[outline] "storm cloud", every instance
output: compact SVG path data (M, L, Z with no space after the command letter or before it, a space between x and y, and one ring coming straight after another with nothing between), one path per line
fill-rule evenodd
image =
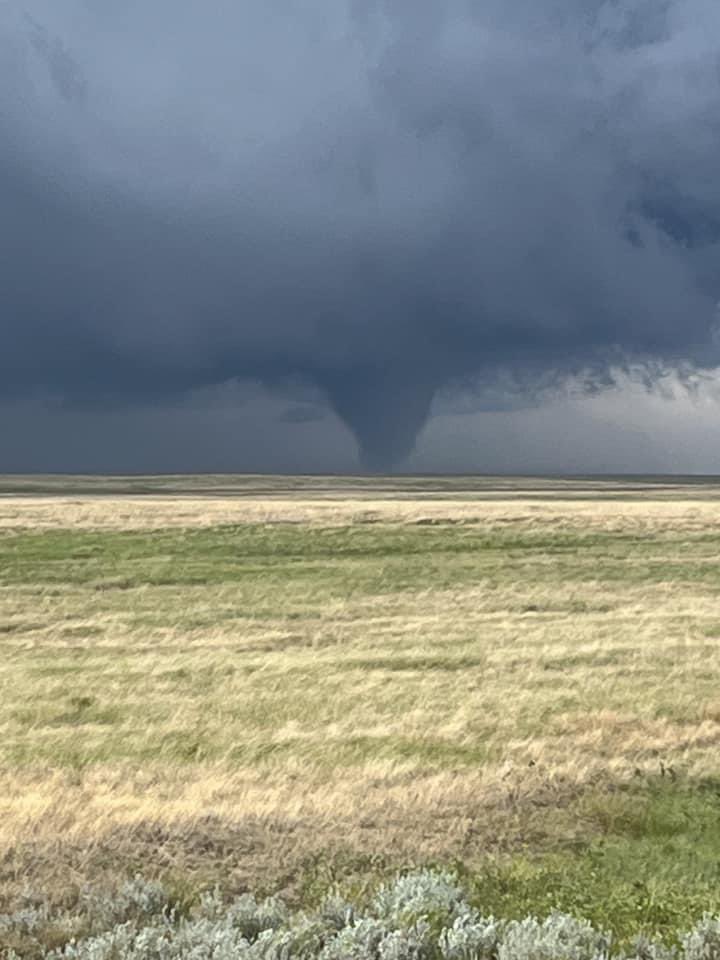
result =
M508 377L529 403L541 385L577 376L591 384L610 382L613 370L641 363L707 368L719 366L720 227L720 7L715 0L256 0L203 4L188 0L11 0L0 6L0 391L11 404L41 393L92 411L171 402L231 380L252 381L296 399L306 412L326 401L355 435L366 466L380 469L409 455L436 399L473 382L479 408Z

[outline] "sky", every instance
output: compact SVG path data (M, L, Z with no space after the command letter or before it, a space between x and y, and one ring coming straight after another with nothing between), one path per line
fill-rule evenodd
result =
M0 0L0 471L176 472L199 471L720 472L720 7L715 0L233 0Z

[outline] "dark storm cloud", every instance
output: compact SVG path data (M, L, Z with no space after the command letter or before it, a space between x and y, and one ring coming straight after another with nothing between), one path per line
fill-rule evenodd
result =
M81 405L144 403L241 377L279 386L300 382L321 391L357 437L367 464L382 465L409 454L437 393L467 379L496 384L506 371L532 394L534 383L589 369L600 379L610 366L645 359L713 366L720 361L715 332L720 284L720 8L714 0L453 0L443 3L426 0L253 0L206 5L184 0L118 3L93 0L19 0L0 7L0 256L1 386L7 396L45 390Z
M324 420L326 411L319 407L311 405L294 405L286 409L281 415L279 419L281 423L296 424L314 423Z

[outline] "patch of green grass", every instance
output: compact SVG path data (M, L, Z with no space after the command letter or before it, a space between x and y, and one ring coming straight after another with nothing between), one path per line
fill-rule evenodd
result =
M527 529L499 530L478 526L459 528L449 525L426 527L393 525L320 528L290 524L230 526L193 530L163 530L146 533L130 532L53 531L0 534L0 583L81 585L98 591L123 591L138 587L249 582L259 578L320 584L323 593L345 591L353 580L355 593L448 586L484 577L488 567L506 570L536 556L573 557L580 551L608 558L610 548L616 548L616 563L638 543L647 551L648 543L626 534Z
M590 795L581 800L576 814L585 822L588 837L553 852L527 854L487 861L478 868L460 867L472 889L472 899L484 912L515 918L557 910L585 917L597 926L615 931L618 936L629 938L641 932L671 940L680 931L688 928L706 912L720 912L720 782L677 785L668 780L645 787L637 786L607 794Z
M549 530L520 524L501 529L480 525L359 525L326 528L288 523L142 532L57 530L0 534L0 584L10 585L82 587L93 591L121 593L143 587L168 587L233 583L249 593L259 580L293 596L319 600L327 597L450 588L473 582L521 580L524 584L595 581L699 583L718 589L716 557L720 547L720 535L699 534L680 544L663 534L638 536L624 532ZM228 619L269 612L249 602L224 613ZM608 611L606 605L596 609L580 600L567 611L578 614ZM523 608L529 614L557 612L551 606L531 602Z

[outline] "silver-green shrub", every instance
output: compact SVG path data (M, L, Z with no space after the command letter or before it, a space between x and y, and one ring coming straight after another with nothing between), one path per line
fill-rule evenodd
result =
M365 960L369 957L377 958L380 945L387 936L390 931L385 923L375 918L366 917L357 919L340 930L327 942L319 956L319 960Z
M644 936L639 936L633 941L631 950L627 960L677 960L677 949L651 940Z
M505 921L483 916L470 906L451 875L421 871L383 885L364 911L337 897L328 898L314 913L292 912L276 897L258 901L249 893L226 905L217 891L203 896L191 916L180 916L171 909L169 897L161 887L137 879L121 888L114 898L85 896L83 904L96 910L95 918L84 926L84 939L70 941L64 948L45 953L47 960L607 960L611 955L611 937L584 921L556 912L546 918ZM614 953L618 960L720 960L720 918L706 916L680 939L680 947L673 949L646 938L638 938L624 954ZM62 929L62 917L53 917L47 907L29 904L16 913L0 916L0 930L39 938L44 928ZM105 930L98 929L99 921L109 923ZM68 918L68 937L72 930L72 918Z
M381 886L376 895L371 906L372 915L397 927L409 927L421 920L432 920L446 924L453 922L455 918L468 910L463 891L450 874L431 871L422 871L399 877L392 882Z
M284 929L268 930L261 934L252 946L250 955L258 960L315 960L321 953L325 942L336 933L322 917L309 917L302 914L291 925Z
M167 913L170 909L169 897L165 889L158 883L147 881L137 876L125 884L111 896L86 889L82 891L80 899L80 908L92 921L93 929L102 930L133 920L141 921L156 918Z
M439 947L443 960L493 960L496 956L505 931L506 924L491 917L487 918L479 918L469 911L457 917L452 925L442 931L439 937Z
M241 960L249 956L250 946L239 931L223 921L217 922L201 919L193 921L182 921L172 924L155 923L138 928L130 923L118 925L106 933L75 943L71 943L62 950L48 954L49 960Z
M519 921L512 921L507 924L497 950L497 960L604 960L609 954L610 938L602 932L597 931L588 923L560 913L553 913L543 921L532 917Z
M720 918L706 915L693 929L682 938L681 943L685 960L720 960Z
M44 904L38 905L29 905L21 908L10 914L0 914L0 932L4 933L9 931L31 935L49 922L51 918L48 906Z
M319 960L393 960L433 960L438 954L436 939L429 924L423 921L402 929L392 929L387 922L376 918L366 917L341 930L327 942L319 956Z
M320 908L320 915L330 928L339 931L353 924L357 915L355 907L343 898L338 896L329 896L323 902Z
M202 895L200 902L199 916L208 920L224 921L240 932L245 939L251 942L255 941L259 935L267 931L276 931L290 922L290 914L286 906L277 898L268 898L258 902L252 894L244 894L228 905L224 903L218 891Z

